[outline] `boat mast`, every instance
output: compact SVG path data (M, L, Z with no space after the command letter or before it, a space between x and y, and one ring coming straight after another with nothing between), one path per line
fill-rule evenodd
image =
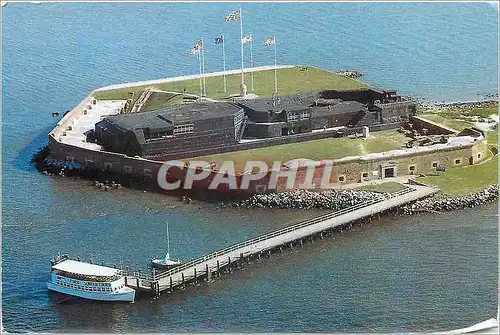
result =
M166 228L167 238L167 253L169 259L169 253L170 249L169 244L169 230L168 221L167 224Z

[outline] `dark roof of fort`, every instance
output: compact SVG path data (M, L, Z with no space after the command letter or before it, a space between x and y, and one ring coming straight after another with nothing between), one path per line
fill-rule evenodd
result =
M303 110L308 108L308 106L303 104L289 103L284 104L280 98L280 102L278 105L277 103L273 105L273 99L262 99L248 100L243 102L239 102L239 105L251 110L257 112L267 113L268 111L272 111L276 113L279 113L284 110L292 112L297 111Z
M328 106L316 106L312 107L313 113L313 117L319 117L327 115L350 113L360 111L366 111L367 109L365 105L361 103L354 101L346 101L344 102L340 102L336 104Z
M183 124L198 120L203 120L214 119L231 116L241 110L241 107L227 102L211 102L207 103L192 103L178 106L174 106L157 110L119 115L106 117L109 122L123 129L129 130L149 128L154 129Z

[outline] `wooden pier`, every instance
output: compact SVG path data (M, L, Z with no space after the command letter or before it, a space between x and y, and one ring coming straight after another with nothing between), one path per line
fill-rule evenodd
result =
M153 271L152 275L147 275L136 272L132 274L126 274L126 285L140 291L149 291L154 297L158 297L162 291L172 292L176 288L181 287L190 282L203 278L209 279L214 275L220 275L222 270L231 270L231 266L241 266L243 261L250 257L260 258L263 254L269 254L273 251L298 244L302 244L305 240L317 237L322 238L324 234L334 229L340 229L344 226L362 219L370 219L385 212L397 209L401 206L436 193L438 189L417 185L408 185L405 189L388 195L385 199L372 201L356 205L345 209L308 220L262 235L194 259L170 270L161 273Z

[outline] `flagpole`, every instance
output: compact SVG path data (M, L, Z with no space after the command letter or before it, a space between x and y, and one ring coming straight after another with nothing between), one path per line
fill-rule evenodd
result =
M253 37L251 33L250 34L250 67L252 68L251 73L251 91L254 92L254 77L253 66L254 68L253 59Z
M223 34L222 37L222 43L223 61L223 76L224 92L227 93L226 75L226 64L225 47L225 38Z
M204 53L204 41L202 37L201 42L202 40L201 51L202 64L203 78L203 96L206 96L206 79L204 75L205 74L205 70Z
M199 72L200 78L199 76L200 86L200 99L203 95L202 76L202 70L201 57L201 53L202 52L198 51L199 68Z
M244 80L244 70L243 41L243 22L242 24L243 19L242 14L242 10L240 6L239 10L240 22L240 40L241 60L241 94L243 95L245 94L244 85L245 85Z
M276 39L277 38L273 37L274 41L274 63L275 67L274 71L275 81L275 93L279 92L278 91L277 73L277 48L276 43L277 45Z

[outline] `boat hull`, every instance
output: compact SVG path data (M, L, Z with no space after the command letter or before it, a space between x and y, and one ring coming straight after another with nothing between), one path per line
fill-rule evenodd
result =
M85 299L101 301L129 302L134 302L135 298L135 290L129 288L124 292L113 292L109 293L101 292L86 292L60 286L47 281L47 288L52 291Z

